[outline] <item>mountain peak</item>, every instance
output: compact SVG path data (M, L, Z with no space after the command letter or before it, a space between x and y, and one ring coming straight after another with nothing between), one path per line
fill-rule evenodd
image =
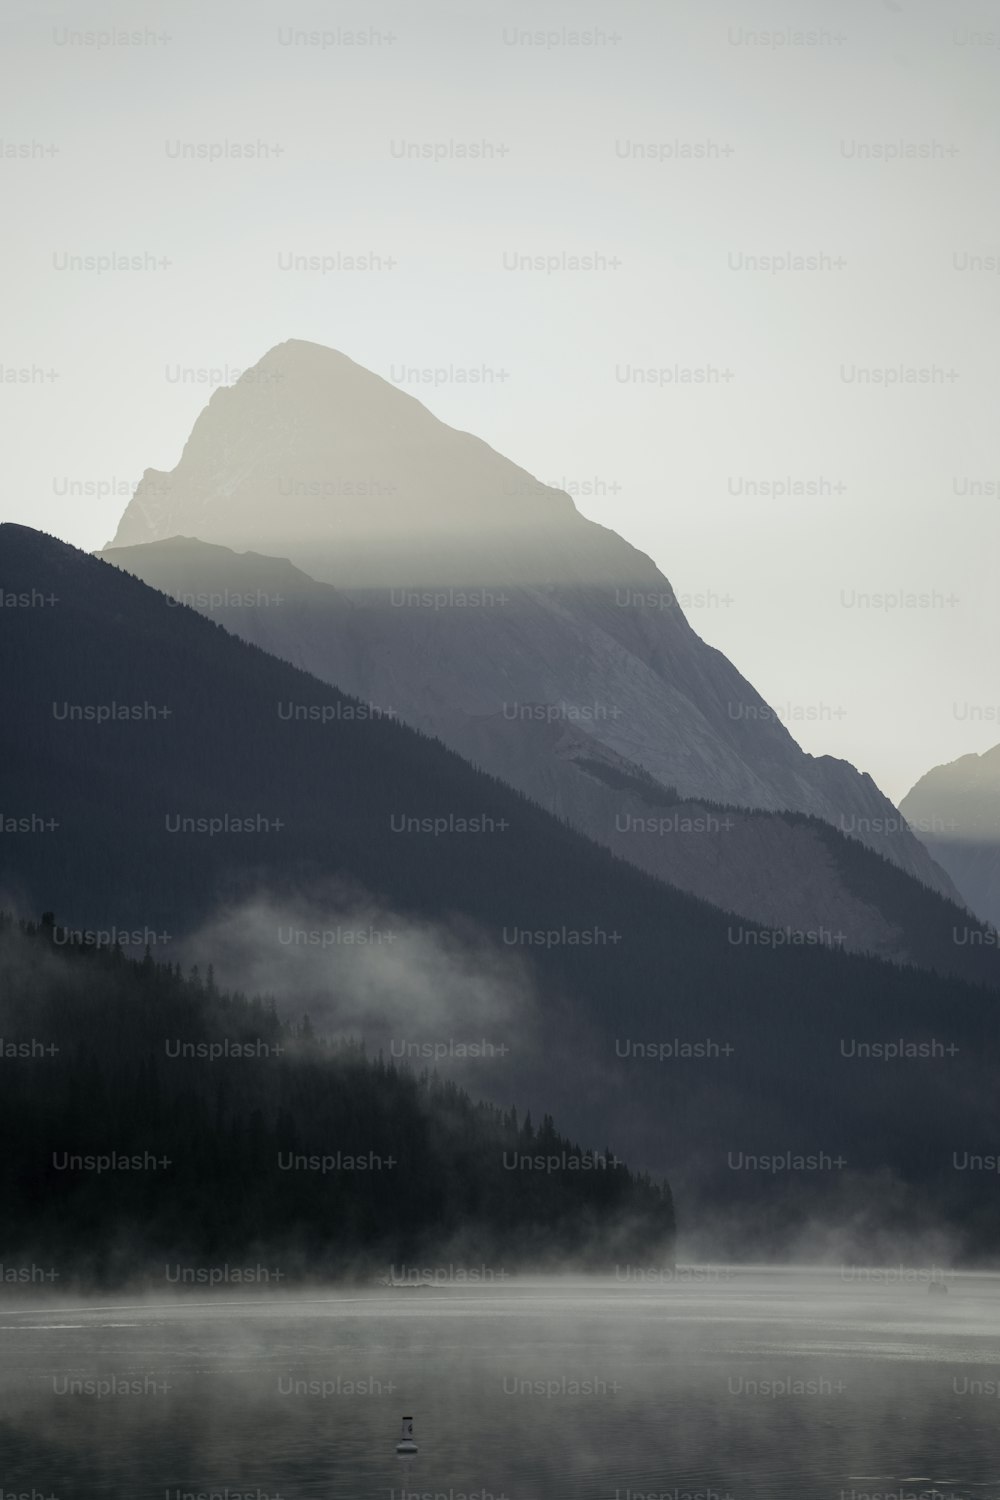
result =
M315 562L324 553L339 582L371 570L377 554L383 582L444 582L425 573L445 563L450 581L473 582L498 548L532 556L540 529L586 526L567 495L542 484L479 439L439 421L420 401L335 349L294 338L273 347L232 386L217 390L197 419L177 467L169 473L147 470L111 544L122 547L187 533L207 541ZM406 577L407 559L412 559L415 571Z
M301 373L312 376L321 375L379 383L391 391L392 385L338 349L309 340L289 338L273 346L263 354L256 364L244 371L241 380L253 377L263 371L278 371L289 376Z

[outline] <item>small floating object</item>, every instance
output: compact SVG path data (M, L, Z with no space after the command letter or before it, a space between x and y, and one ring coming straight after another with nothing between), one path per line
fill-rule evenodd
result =
M418 1449L413 1437L413 1416L403 1416L402 1421L401 1437L395 1448L398 1455L412 1455L417 1453Z
M946 1294L950 1291L947 1285L943 1280L937 1279L931 1279L928 1284L928 1293L931 1295L941 1295Z

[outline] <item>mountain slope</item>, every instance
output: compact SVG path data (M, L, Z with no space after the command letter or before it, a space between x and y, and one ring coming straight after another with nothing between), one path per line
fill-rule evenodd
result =
M312 579L288 562L182 538L137 547L109 549L103 556L178 601L190 604L235 633L385 711L420 721L463 755L643 869L727 910L770 927L823 933L846 948L981 978L995 969L955 945L952 934L970 915L869 849L813 816L762 812L683 799L638 765L597 740L590 731L604 704L540 703L466 715L444 702L433 720L415 708L419 685L397 675L395 650L386 644L367 604Z
M247 644L122 572L38 533L10 525L0 528L0 588L30 602L9 608L0 637L0 670L8 698L0 736L6 774L0 889L35 910L55 910L69 926L164 930L175 942L203 931L233 933L222 919L244 910L243 933L267 951L282 994L302 1001L301 949L285 946L261 914L265 903L315 912L332 928L350 891L419 937L370 977L359 1000L377 1043L402 1034L448 1041L479 1026L477 1004L492 983L491 1029L507 1050L477 1062L477 1095L552 1110L572 1139L609 1140L635 1165L670 1177L683 1223L713 1213L742 1248L773 1242L803 1223L834 1222L867 1243L884 1228L951 1229L969 1251L982 1251L1000 1232L994 1193L952 1167L952 1150L990 1150L995 1142L995 995L953 980L805 945L779 951L721 913L626 864L449 751ZM470 950L453 1015L438 1015L440 968L418 993L411 980L434 935L445 960ZM896 1064L856 1056L847 1043L903 1037L918 1050ZM310 976L319 1001L348 974L345 950L332 948ZM329 706L332 720L283 720L279 704ZM395 1022L381 1022L381 1007L395 1005Z
M593 710L591 719L573 726L591 742L690 798L744 807L808 812L857 837L939 892L956 900L955 890L868 776L833 758L807 756L737 668L694 634L670 585L649 559L612 532L580 516L567 495L543 485L472 435L450 429L410 396L329 348L293 339L273 349L234 385L214 392L172 473L147 470L118 527L114 548L183 536L286 558L362 607L363 647L356 676L346 677L338 645L328 637L310 652L310 669L369 700L390 697L405 720L480 758L505 779L517 746L492 736L496 716L526 705L568 704ZM566 758L552 753L545 768L554 790L546 805L558 809ZM268 649L283 650L276 636L268 635Z
M901 811L942 868L946 870L972 911L982 920L1000 929L1000 745L980 755L971 754L932 769L916 783L901 804Z

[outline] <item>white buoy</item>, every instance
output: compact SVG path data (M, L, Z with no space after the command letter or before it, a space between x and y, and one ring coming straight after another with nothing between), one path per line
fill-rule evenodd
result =
M398 1455L412 1455L417 1453L418 1449L413 1437L413 1416L403 1416L402 1421L401 1437L395 1448Z

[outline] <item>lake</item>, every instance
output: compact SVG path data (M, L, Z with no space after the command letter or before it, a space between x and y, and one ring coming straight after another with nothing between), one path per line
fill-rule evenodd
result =
M621 1269L616 1277L557 1279L505 1277L467 1285L442 1267L432 1286L317 1289L305 1295L262 1286L221 1292L172 1286L155 1295L30 1304L5 1287L0 1312L0 1493L73 1500L86 1496L283 1500L327 1496L343 1500L648 1500L741 1500L793 1496L800 1500L901 1500L917 1496L1000 1498L1000 1276L947 1275L948 1295L928 1294L928 1272L730 1268L700 1266L669 1274ZM403 1414L414 1416L418 1456L397 1459L395 1445Z

